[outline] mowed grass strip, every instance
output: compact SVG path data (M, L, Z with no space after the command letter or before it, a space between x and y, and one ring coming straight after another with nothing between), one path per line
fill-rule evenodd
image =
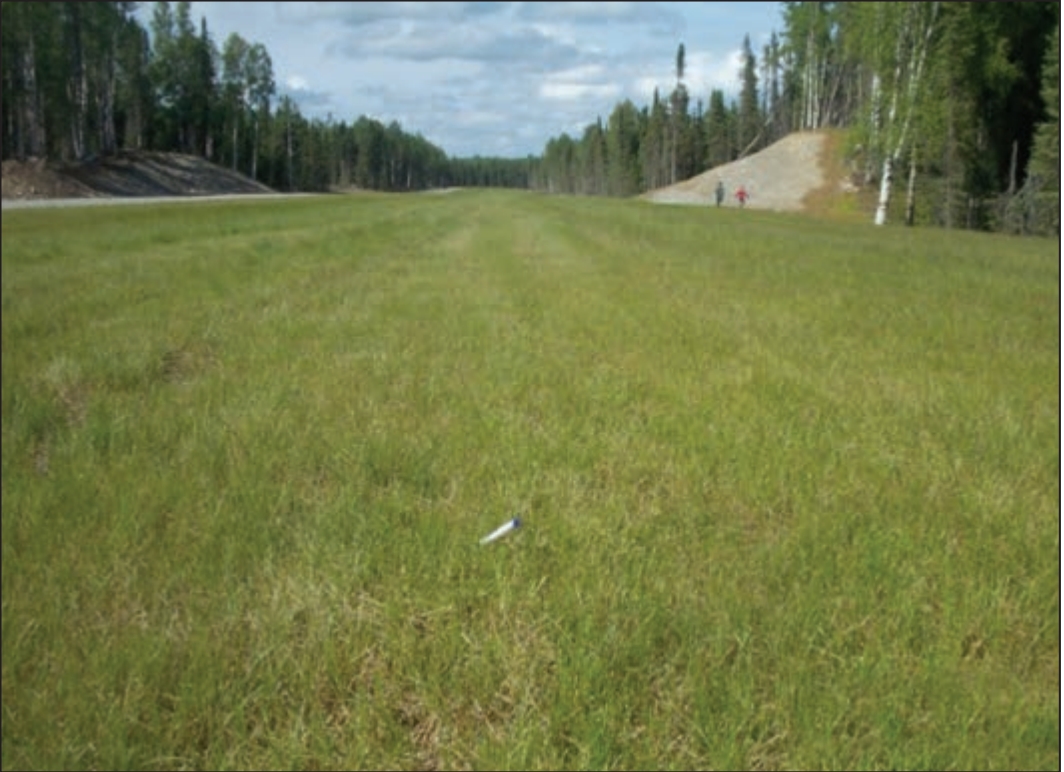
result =
M443 196L362 196L158 207L4 212L2 240L3 768L837 768L1048 769L1060 767L1060 284L1058 243L963 233L819 223L795 216L472 190ZM477 539L517 514L526 525L488 548Z

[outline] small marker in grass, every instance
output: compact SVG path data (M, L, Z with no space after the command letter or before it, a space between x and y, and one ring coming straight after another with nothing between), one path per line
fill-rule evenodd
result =
M516 529L521 525L521 519L516 517L501 526L485 537L481 539L480 543L484 545L496 540Z

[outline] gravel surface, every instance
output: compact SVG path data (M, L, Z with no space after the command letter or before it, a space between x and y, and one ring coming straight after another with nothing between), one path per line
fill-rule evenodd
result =
M236 194L193 196L164 196L118 197L68 198L38 199L3 199L0 203L0 209L5 210L43 208L51 208L143 204L151 204L184 202L227 201L245 199L269 199L301 197L326 194L295 193L257 193L253 194Z
M723 206L738 207L735 192L741 184L749 194L746 208L782 211L801 211L804 196L826 183L819 161L825 144L826 135L818 132L801 132L790 134L762 151L734 162L717 167L688 180L644 194L641 198L658 203L711 206L715 204L714 192L718 180L723 181L726 193Z

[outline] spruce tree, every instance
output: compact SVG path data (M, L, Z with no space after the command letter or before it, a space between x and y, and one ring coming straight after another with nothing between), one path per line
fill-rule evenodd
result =
M738 108L737 143L741 156L749 153L756 149L760 136L761 121L758 100L758 81L756 69L757 65L750 43L749 35L745 35L743 43L743 65L741 73L741 87Z

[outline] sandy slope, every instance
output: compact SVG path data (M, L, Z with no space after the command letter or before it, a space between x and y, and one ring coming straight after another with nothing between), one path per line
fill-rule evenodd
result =
M714 206L714 190L718 180L722 180L726 190L724 206L738 207L734 193L742 184L750 195L746 204L748 208L767 209L781 211L801 211L804 196L826 183L819 163L827 135L820 132L798 132L790 134L762 151L737 161L711 169L695 177L665 188L647 192L641 198L658 203L701 205Z

